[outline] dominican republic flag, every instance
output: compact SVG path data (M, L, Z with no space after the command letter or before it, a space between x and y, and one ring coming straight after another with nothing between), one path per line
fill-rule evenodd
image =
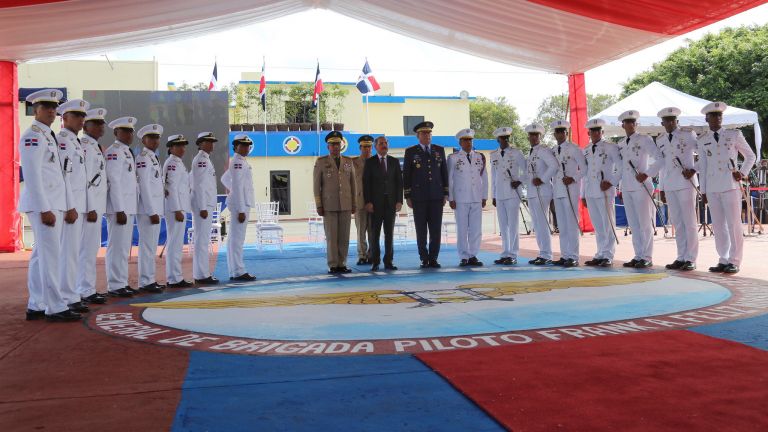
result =
M261 78L260 79L259 94L260 92L260 102L262 107L265 112L266 108L266 90L265 69L265 65L263 61Z
M374 92L380 89L380 86L373 75L370 67L366 58L365 66L363 66L362 73L358 79L356 86L359 91L364 94Z
M217 63L215 62L208 90L212 91L216 90L217 84Z
M315 82L313 97L312 102L312 107L315 108L318 106L318 102L320 93L324 90L323 83L322 79L320 75L319 62L318 62L317 66Z

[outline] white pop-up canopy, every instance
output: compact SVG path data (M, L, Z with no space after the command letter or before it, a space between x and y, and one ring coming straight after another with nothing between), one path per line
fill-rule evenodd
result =
M703 132L708 126L700 110L711 101L693 96L674 89L658 82L654 82L612 105L591 118L601 118L606 122L605 133L609 135L620 135L624 133L618 118L621 113L630 110L637 110L641 116L637 122L639 132L654 135L664 132L660 119L656 114L662 109L668 107L676 107L681 110L681 114L678 118L680 127L693 129L697 134ZM759 158L762 141L761 130L756 112L736 107L728 107L723 114L723 128L733 128L750 126L754 128L756 152Z

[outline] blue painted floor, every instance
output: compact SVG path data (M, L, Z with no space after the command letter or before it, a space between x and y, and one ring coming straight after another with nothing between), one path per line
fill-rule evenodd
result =
M768 350L768 314L751 318L740 320L702 326L690 329L692 331L714 337L733 341L748 345L759 349Z

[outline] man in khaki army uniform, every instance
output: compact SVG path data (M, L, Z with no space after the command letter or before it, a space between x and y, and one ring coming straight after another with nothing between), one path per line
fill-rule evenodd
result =
M369 135L362 135L358 140L360 151L360 156L352 159L355 170L356 184L356 196L355 200L357 208L355 214L355 219L357 235L357 250L358 258L357 265L371 264L370 255L367 239L370 229L370 214L365 209L365 201L363 197L363 177L365 162L371 157L373 141L373 137Z
M313 175L313 188L318 214L324 217L324 228L327 245L327 260L330 274L347 273L352 272L346 265L349 242L351 215L355 213L356 207L355 199L356 195L355 171L352 159L341 155L340 151L343 138L341 132L332 131L325 138L329 152L328 156L319 157L315 163Z

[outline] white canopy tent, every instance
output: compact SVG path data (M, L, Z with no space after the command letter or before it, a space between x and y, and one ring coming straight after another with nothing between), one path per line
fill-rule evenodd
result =
M638 110L641 116L637 122L639 132L654 135L664 132L660 118L656 116L659 110L668 107L678 107L682 112L678 119L681 127L691 129L700 135L708 126L700 110L711 101L693 96L674 89L658 82L654 82L612 105L591 118L601 118L606 122L605 133L609 135L622 135L624 132L618 119L619 114L629 110ZM759 160L762 141L761 130L756 112L736 107L728 107L723 116L723 127L728 128L735 128L747 126L752 126L754 130L756 152Z

